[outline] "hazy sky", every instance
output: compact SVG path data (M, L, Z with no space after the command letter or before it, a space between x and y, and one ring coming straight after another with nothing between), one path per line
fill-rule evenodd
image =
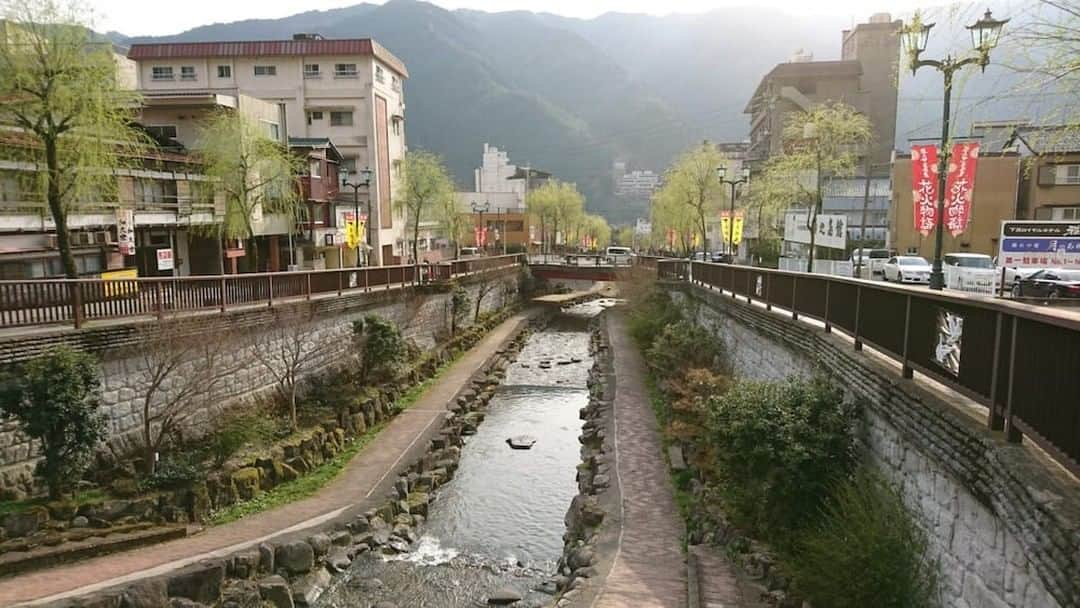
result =
M283 0L186 0L165 11L162 0L85 0L95 11L94 28L100 31L115 30L130 35L161 35L177 33L198 25L254 18L277 18L308 10L321 10L358 4L361 0L308 0L302 3ZM747 0L434 0L435 4L451 9L470 8L489 11L524 10L545 11L569 16L587 18L611 11L659 14L678 13L701 13L716 8L746 5L772 6L793 14L832 14L863 19L876 10L906 11L926 4L925 0L758 0L751 2Z

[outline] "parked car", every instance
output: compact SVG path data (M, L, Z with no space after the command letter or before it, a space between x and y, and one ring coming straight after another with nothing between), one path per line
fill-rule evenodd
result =
M994 264L993 259L989 255L973 253L947 253L942 258L945 286L950 289L986 294L996 294L1001 278L1000 274Z
M733 256L729 253L724 252L720 251L716 251L711 254L711 262L715 263L719 263L730 264L734 262Z
M610 246L606 248L605 257L614 265L631 265L635 256L631 248L626 247L614 246Z
M688 258L688 259L692 261L704 262L709 261L709 257L707 252L702 251L693 252Z
M1026 277L1018 279L1014 284L1012 290L1012 295L1017 298L1044 298L1048 299L1069 298L1080 298L1080 270L1042 269Z
M1038 267L1004 267L1003 271L1004 289L1011 290L1019 279L1026 278L1044 268Z
M857 248L852 251L850 260L853 267L861 265L869 268L870 274L870 278L883 275L885 262L890 258L895 255L895 252L889 249L877 248Z
M462 247L459 251L459 257L474 257L480 255L480 250L476 247Z
M929 284L931 266L924 258L917 256L895 256L888 259L883 266L884 281L894 281L902 283L918 283Z
M942 259L943 265L965 268L986 269L995 269L993 260L989 255L970 253L949 253L944 255Z

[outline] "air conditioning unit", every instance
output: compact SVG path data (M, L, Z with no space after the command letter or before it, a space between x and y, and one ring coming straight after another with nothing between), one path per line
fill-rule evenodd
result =
M104 231L98 231L93 233L95 243L101 245L108 245L112 243L112 235L111 231L106 230Z

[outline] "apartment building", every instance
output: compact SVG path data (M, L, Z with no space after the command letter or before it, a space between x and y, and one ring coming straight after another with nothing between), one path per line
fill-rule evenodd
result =
M1080 221L1080 134L1075 127L1059 126L1020 126L1015 129L1004 144L1006 148L1015 150L1026 162L1019 193L1018 211L1022 219L1065 221Z
M161 99L177 100L187 96L248 96L280 106L279 137L330 139L342 157L341 169L355 178L361 169L374 171L370 185L361 191L363 212L368 215L371 261L374 265L400 262L404 252L403 218L396 216L392 203L406 149L403 83L409 75L402 61L372 39L325 39L316 34L296 34L292 40L266 41L141 44L131 46L127 57L135 61L138 87L149 106ZM353 210L352 192L338 194L333 211L336 225L342 225ZM176 125L154 124L156 128L183 130L178 120Z

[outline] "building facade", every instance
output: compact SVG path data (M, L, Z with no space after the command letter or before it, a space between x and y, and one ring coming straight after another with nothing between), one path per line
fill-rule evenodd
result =
M279 137L318 138L331 140L342 156L341 168L351 176L368 167L374 176L363 197L370 224L371 263L383 264L401 261L404 249L403 221L395 212L392 203L405 152L404 81L409 76L403 62L372 39L329 40L313 34L298 34L291 40L271 41L138 44L131 47L127 56L136 62L137 86L150 106L159 98L174 99L185 96L244 95L280 105ZM351 196L335 200L335 222L342 223L353 208ZM150 124L151 128L181 128L179 124Z

